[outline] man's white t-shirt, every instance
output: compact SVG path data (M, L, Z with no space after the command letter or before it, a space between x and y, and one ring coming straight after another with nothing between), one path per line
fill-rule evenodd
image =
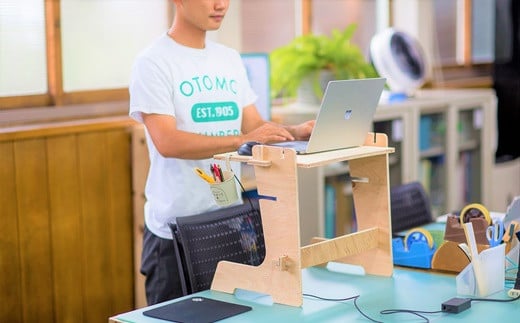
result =
M149 113L169 115L175 117L177 129L210 136L240 135L243 107L254 103L257 97L251 88L239 53L232 49L207 40L205 49L195 49L182 46L165 34L139 55L133 67L129 88L130 94L129 116L142 123L141 113ZM198 214L219 208L214 200L208 184L196 175L193 168L198 167L210 174L210 164L219 162L213 159L189 160L163 157L157 150L146 131L150 162L150 167L146 184L145 222L149 230L159 237L169 239L173 238L167 223L174 222L176 217ZM232 169L240 179L240 166L232 162Z

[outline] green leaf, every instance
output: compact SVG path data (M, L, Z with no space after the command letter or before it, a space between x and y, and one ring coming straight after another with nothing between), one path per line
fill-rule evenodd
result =
M324 35L308 34L297 37L289 43L274 50L270 53L271 77L271 97L295 97L302 80L311 75L317 81L313 81L313 89L321 97L322 91L319 83L319 74L321 70L327 69L331 71L336 79L365 78L378 76L374 68L365 58L359 47L350 41L357 27L354 23L341 30L334 29L329 36Z

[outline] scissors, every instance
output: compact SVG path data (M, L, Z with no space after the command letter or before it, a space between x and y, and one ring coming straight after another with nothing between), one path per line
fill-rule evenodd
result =
M194 169L195 173L200 177L207 182L211 184L215 183L215 181L212 177L208 175L201 169L197 167L195 168Z
M489 242L490 247L494 247L499 245L502 241L504 233L504 225L502 221L498 220L493 224L491 225L486 229L486 237Z
M505 231L503 238L503 241L507 242L511 242L514 240L515 234L520 228L520 223L516 221L511 221L510 226L509 224L509 229Z

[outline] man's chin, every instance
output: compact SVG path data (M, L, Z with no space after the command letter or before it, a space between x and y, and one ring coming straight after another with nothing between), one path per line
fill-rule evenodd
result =
M220 22L218 25L214 24L213 24L209 26L208 26L206 30L209 31L214 31L218 30L221 26Z

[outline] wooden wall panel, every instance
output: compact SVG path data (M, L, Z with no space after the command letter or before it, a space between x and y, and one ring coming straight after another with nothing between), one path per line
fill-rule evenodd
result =
M78 156L75 134L47 138L46 142L47 148L49 204L52 215L51 222L51 237L54 293L55 297L54 302L56 317L56 322L83 322L84 312L89 309L84 308L83 300L84 288L83 272L84 264L81 257L81 250L83 250L82 219L80 197L81 189L79 185Z
M106 173L109 203L108 206L110 215L108 224L110 228L111 234L107 237L110 254L110 270L111 298L112 302L111 313L120 313L127 310L127 304L133 303L133 286L127 283L134 280L133 272L128 268L128 264L133 263L133 249L128 246L133 246L133 223L131 169L130 133L126 130L119 130L107 133L106 140L106 155L108 159Z
M0 142L0 204L2 207L0 214L0 227L3 229L0 238L0 321L17 323L23 321L22 315L21 274L20 252L19 248L20 244L18 233L18 217L15 178L15 173L14 150L12 142Z
M85 269L85 298L90 307L85 316L86 322L93 322L104 314L111 312L110 270L110 251L107 245L113 230L109 227L110 223L108 207L109 199L106 183L107 167L105 134L100 132L94 133L82 133L78 137L79 173L79 184L82 189L81 193L82 223L83 234L85 241L83 253Z
M126 119L108 120L44 125L40 127L17 128L10 131L0 131L0 201L2 208L0 215L0 225L3 231L0 238L0 322L105 322L113 315L133 309L133 210L132 205L130 129L135 123Z
M23 317L25 322L52 322L54 319L52 303L48 301L53 299L52 268L50 256L50 234L49 230L50 218L48 200L48 193L46 189L47 175L45 139L29 139L14 142L15 176L19 227L19 237L21 261L21 285Z
M141 123L132 128L131 140L132 166L132 183L134 222L134 275L135 279L134 294L134 300L135 306L139 308L147 305L145 293L145 276L140 273L141 257L144 228L144 205L146 200L145 195L145 187L150 161L149 163L148 151L144 127Z

